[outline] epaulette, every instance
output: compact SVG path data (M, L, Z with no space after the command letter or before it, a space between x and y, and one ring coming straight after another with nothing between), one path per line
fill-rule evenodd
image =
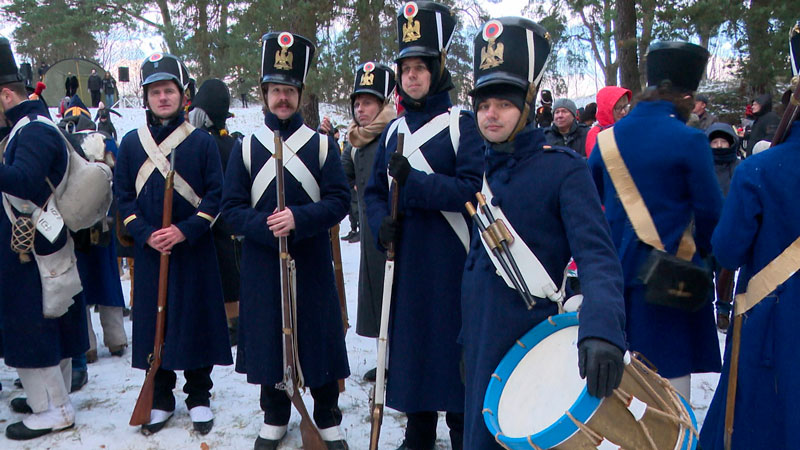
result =
M564 146L557 146L545 145L542 147L544 152L556 152L565 154L577 159L584 158L572 149L568 147Z

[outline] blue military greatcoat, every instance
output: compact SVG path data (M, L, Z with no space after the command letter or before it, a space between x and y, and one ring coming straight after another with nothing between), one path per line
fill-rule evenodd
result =
M75 302L60 318L48 319L43 317L42 292L39 270L31 255L31 262L21 263L18 256L10 247L11 224L4 210L0 215L0 302L5 362L8 366L20 368L40 368L57 366L63 358L71 358L84 353L89 348L83 293L74 297ZM53 193L45 180L46 176L56 185L62 180L66 169L67 151L62 137L56 129L44 124L34 122L25 126L8 142L0 169L0 191L32 202L41 207ZM15 124L24 117L50 116L44 104L39 101L25 101L5 111L5 116L10 123ZM51 254L66 245L68 232L65 226L53 244L40 234L36 232L34 244L37 254Z
M561 285L564 269L573 255L580 269L581 285L584 298L580 314L579 340L587 338L601 338L625 351L626 347L624 332L625 323L622 272L598 198L584 159L567 148L547 148L543 130L529 126L512 143L489 146L486 150L486 177L493 194L493 204L501 208L511 225L539 260L557 286ZM497 272L481 242L480 234L474 229L470 251L466 262L462 286L463 325L460 339L463 344L466 374L465 449L501 449L485 425L482 415L483 401L491 375L503 357L519 338L544 319L558 313L556 304L547 299L538 299L535 307L529 311L517 291L509 288ZM521 191L535 194L521 195Z
M210 229L211 222L218 212L222 191L222 176L220 158L213 139L206 131L196 129L175 148L175 170L192 188L201 199L199 206L195 207L175 189L173 197L172 223L180 229L186 240L174 246L170 255L166 329L162 367L169 370L185 370L232 363L219 272ZM161 228L162 221L165 178L158 170L153 170L137 196L135 182L140 168L148 158L135 129L123 137L116 166L114 187L120 211L135 242L136 275L134 279L133 338L133 367L143 369L150 367L146 357L153 351L155 330L160 254L146 243L151 234ZM185 119L180 115L166 125L150 125L149 130L156 143L163 142Z
M321 165L320 158L320 135L314 132L310 139L296 153L319 186L320 200L315 202L287 167L284 171L285 201L294 216L295 226L288 238L288 249L296 265L297 332L299 359L306 387L316 388L350 375L339 303L334 278L328 229L342 221L349 209L350 194L340 161L337 144L328 136L328 153ZM270 153L253 135L244 138L250 140L250 172L245 166L242 155L243 147L242 140L235 144L226 169L223 218L235 233L244 235L242 250L239 337L236 371L247 374L247 382L273 386L283 379L283 348L280 264L277 239L267 225L267 219L277 208L277 189L274 177L254 207L251 203L251 193L254 180L262 167L275 162ZM298 112L284 122L271 113L266 113L265 125L286 140L304 125L302 117Z
M620 153L648 209L665 249L672 254L676 253L680 240L690 221L694 219L694 239L698 250L693 259L696 264L703 265L702 256L710 254L710 238L721 210L722 194L715 176L713 162L707 138L701 131L687 127L678 117L674 104L666 101L648 101L639 103L628 116L616 123L613 129ZM596 145L589 159L589 165L602 200L610 227L612 239L617 249L625 277L626 331L630 349L639 352L655 365L661 375L668 378L680 377L691 373L718 372L721 365L712 303L708 301L700 311L692 313L668 307L650 304L645 301L645 286L637 279L640 268L652 249L638 239L618 197Z
M402 233L396 248L396 261L390 323L388 377L386 405L404 412L431 411L463 412L464 390L459 371L462 351L457 339L461 324L461 280L466 253L465 247L442 214L441 210L462 213L462 219L469 225L464 206L480 189L482 167L481 140L471 113L463 113L459 118L460 137L458 152L454 152L449 128L444 129L420 148L435 173L431 175L413 168L400 191L400 210ZM397 131L386 137L391 125L381 136L372 173L365 195L369 225L377 239L381 222L389 213L390 196L387 171L388 162L397 145ZM412 133L440 114L447 112L451 105L447 91L429 96L421 110L408 109L404 117ZM405 148L406 154L414 149Z
M800 368L796 342L798 324L800 320L800 278L795 274L744 315L741 336L733 438L733 449L783 449L798 448L797 430L800 426L799 393L797 379ZM797 194L800 190L800 122L794 122L785 143L744 160L736 169L721 217L712 239L713 251L722 267L733 269L741 267L737 291L744 291L744 284L800 236L800 206ZM732 333L728 333L724 367L700 436L703 449L723 449L726 396L728 385L731 339Z

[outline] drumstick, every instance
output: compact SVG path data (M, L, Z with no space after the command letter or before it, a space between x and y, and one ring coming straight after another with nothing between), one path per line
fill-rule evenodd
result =
M466 202L465 206L469 215L471 216L492 252L500 263L505 273L509 277L528 308L531 309L535 306L535 302L528 292L524 290L520 282L512 272L498 247L498 242L490 232L487 232L487 229L477 212L475 208L471 202Z
M498 239L504 253L513 269L515 274L524 290L524 296L527 296L526 303L530 304L529 309L535 304L535 300L534 300L518 266L510 251L508 243L505 239ZM487 203L484 195L480 192L475 195L482 211L485 214L490 223L495 223L496 221Z

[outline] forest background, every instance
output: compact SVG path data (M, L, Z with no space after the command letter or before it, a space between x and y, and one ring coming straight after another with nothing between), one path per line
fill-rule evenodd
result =
M18 56L38 67L41 61L51 64L65 58L89 58L108 68L121 59L135 60L148 56L140 50L133 54L122 45L132 36L160 36L161 50L183 57L199 84L208 77L225 79L237 98L242 92L255 99L260 69L261 36L268 31L290 31L308 37L317 45L317 55L304 92L304 115L311 126L317 125L319 101L348 107L354 70L362 61L393 63L396 50L396 16L403 2L394 0L139 0L123 2L112 0L5 0L0 3L1 18L14 29L11 34ZM646 83L646 51L651 42L659 40L687 40L708 48L714 56L708 72L709 81L701 87L711 91L719 113L743 111L745 103L760 93L778 93L790 78L788 34L800 17L800 2L781 0L530 0L521 13L543 25L551 33L553 49L543 84L558 96L571 95L571 79L588 76L596 86L620 85L639 93ZM489 19L486 6L503 3L499 0L440 0L459 14L459 24L447 59L455 84L453 98L456 103L468 103L472 66L472 40L482 23Z

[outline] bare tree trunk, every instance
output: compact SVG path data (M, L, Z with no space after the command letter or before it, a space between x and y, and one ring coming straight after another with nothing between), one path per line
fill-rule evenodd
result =
M621 86L630 89L635 95L641 91L637 52L636 28L637 28L635 0L617 0L617 14L616 29L618 38L616 42L618 55L618 60L620 63Z
M208 29L208 0L197 0L196 4L197 12L197 28L194 39L195 49L199 66L199 72L196 76L199 85L200 81L210 76L211 44L210 35Z
M156 0L156 2L159 7L161 13L163 25L163 36L168 48L169 52L177 54L179 50L176 37L175 28L172 22L168 2L167 0Z
M359 37L358 41L359 55L359 64L371 60L379 60L381 52L380 31L380 12L385 2L376 0L357 0L355 6L355 19L359 27Z
M640 0L641 24L641 35L638 40L638 57L639 79L639 86L643 89L646 85L647 68L646 64L647 58L647 51L652 40L653 29L656 6L654 0Z

